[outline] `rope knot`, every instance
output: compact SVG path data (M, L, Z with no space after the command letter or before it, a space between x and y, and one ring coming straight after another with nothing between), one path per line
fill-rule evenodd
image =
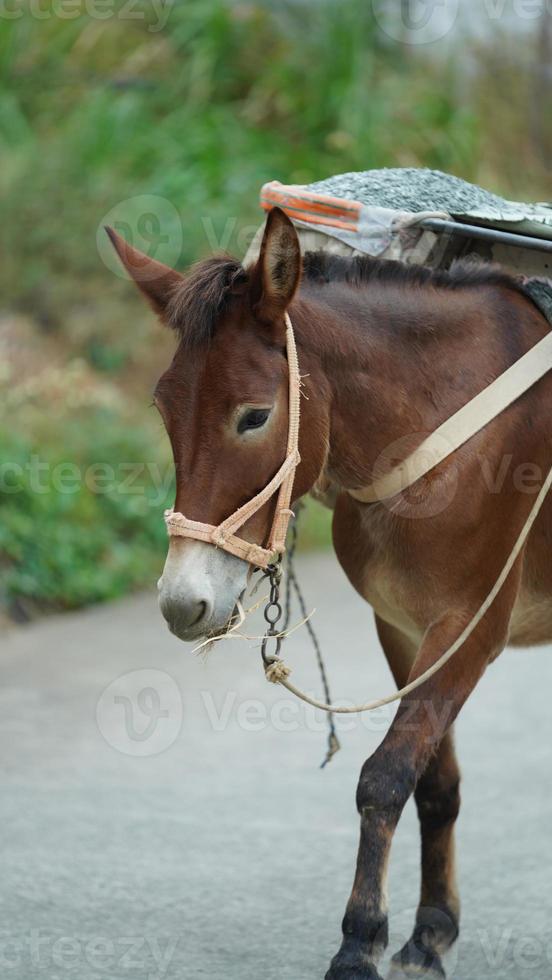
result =
M291 673L291 670L281 659L277 659L265 665L265 674L268 681L272 683L277 684L287 680Z

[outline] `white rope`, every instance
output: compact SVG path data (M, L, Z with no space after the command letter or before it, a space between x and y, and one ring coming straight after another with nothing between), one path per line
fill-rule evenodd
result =
M281 660L272 661L265 669L268 679L274 683L279 683L298 698L314 707L331 713L350 714L371 711L396 701L413 692L440 670L452 657L471 635L483 618L503 586L519 555L552 485L552 468L551 468L502 570L493 587L476 613L460 635L432 666L416 679L395 693L367 703L350 707L330 705L312 698L293 685L289 680L290 668Z

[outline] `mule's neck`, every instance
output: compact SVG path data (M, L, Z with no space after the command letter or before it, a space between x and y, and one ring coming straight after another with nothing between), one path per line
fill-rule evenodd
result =
M463 297L450 293L441 300L431 291L425 295L409 290L366 290L339 283L326 285L318 289L310 282L299 293L290 310L297 337L301 373L310 375L306 384L309 399L308 418L326 417L328 452L323 468L326 477L340 488L351 489L370 485L376 472L380 473L408 455L429 433L487 382L473 363L473 340ZM482 350L483 372L497 358L484 349L493 339L492 325L484 327L490 339L477 338ZM509 362L506 352L504 366Z

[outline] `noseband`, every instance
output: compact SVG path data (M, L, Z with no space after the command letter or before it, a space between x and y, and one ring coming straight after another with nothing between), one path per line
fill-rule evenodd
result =
M248 562L253 566L266 569L276 556L285 553L285 541L290 519L293 514L290 508L291 497L296 469L300 461L298 445L300 414L300 379L296 344L291 320L286 312L286 344L289 380L289 420L286 458L275 475L261 491L217 526L192 520L171 509L164 512L168 536L186 537L212 544ZM278 493L275 511L267 548L247 541L236 534L250 518L262 508L277 491Z

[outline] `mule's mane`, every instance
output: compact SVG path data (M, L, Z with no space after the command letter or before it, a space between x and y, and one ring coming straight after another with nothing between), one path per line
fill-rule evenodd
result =
M448 271L361 256L345 257L318 251L305 253L303 260L303 281L321 283L345 283L358 289L372 284L395 285L406 289L420 287L457 290L462 288L491 286L512 289L527 297L522 282L503 272L493 264L469 260L455 260ZM175 288L168 305L165 317L167 323L177 331L183 343L190 347L205 346L213 337L219 318L227 307L232 295L242 291L251 273L251 268L246 271L238 260L227 256L218 256L198 262Z
M498 286L523 292L522 284L495 265L481 261L462 259L453 261L449 270L434 269L429 267L417 265L409 265L396 261L376 259L370 256L345 256L335 255L322 251L308 252L304 255L303 276L307 281L322 282L344 282L352 286L361 287L371 283L392 284L407 287L418 287L431 286L448 289L458 289L466 287Z

